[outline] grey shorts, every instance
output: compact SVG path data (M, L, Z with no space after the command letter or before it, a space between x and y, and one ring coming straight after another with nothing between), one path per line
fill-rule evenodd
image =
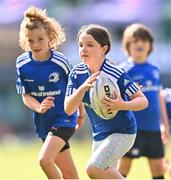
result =
M125 153L127 153L134 143L136 135L137 134L129 134L113 133L103 140L101 141L93 141L92 150L92 155L89 161L88 162L88 166L93 166L98 168L104 170L110 167L116 168L118 161Z

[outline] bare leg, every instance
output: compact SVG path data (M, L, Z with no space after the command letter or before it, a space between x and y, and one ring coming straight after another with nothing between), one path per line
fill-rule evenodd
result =
M121 174L126 177L128 174L130 170L132 163L132 159L130 158L122 157L119 162L118 167L118 169Z
M41 149L39 156L39 162L41 167L46 175L49 179L61 179L61 177L60 173L57 168L55 162L55 160L63 146L64 146L65 142L60 138L56 136L52 136L48 135Z
M89 166L87 170L87 172L88 176L92 179L124 179L124 178L121 174L120 172L113 168L108 168L104 170L102 170L93 166Z
M162 175L164 175L164 169L163 158L158 158L160 159L148 159L148 161L150 166L151 172L153 177L158 177Z
M77 171L73 160L72 157L70 149L67 149L62 152L60 152L55 161L57 166L58 166L62 173L63 178L66 179L79 179Z

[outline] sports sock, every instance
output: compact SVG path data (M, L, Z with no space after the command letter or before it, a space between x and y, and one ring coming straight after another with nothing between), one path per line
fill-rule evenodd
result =
M126 178L127 176L128 175L124 175L124 174L120 172L122 176Z
M152 179L164 179L164 175L160 175L162 176L153 176Z

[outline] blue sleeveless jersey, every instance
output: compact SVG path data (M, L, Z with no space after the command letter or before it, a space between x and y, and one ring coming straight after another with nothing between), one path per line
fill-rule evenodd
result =
M160 73L158 68L151 64L147 62L142 64L138 64L128 61L126 61L122 63L121 62L120 67L121 67L127 71L129 75L137 84L142 85L142 92L144 93L148 100L149 104L147 108L143 110L134 112L136 118L137 124L137 129L143 131L160 131L160 96L159 96L161 88Z
M109 120L105 120L99 117L94 111L91 106L90 100L89 97L89 91L87 91L84 96L83 98L83 102L92 125L93 135L94 140L99 141L97 140L102 140L108 136L109 135L113 133L133 134L136 133L136 123L135 118L132 112L130 111L119 111L115 117ZM117 80L118 86L119 86L122 98L125 100L139 90L135 83L133 83L126 72L122 69L113 64L110 60L106 59L101 67L100 71L104 71L111 79ZM68 96L72 94L80 85L84 83L86 79L90 76L90 72L87 65L83 63L80 63L74 67L69 76L68 84L67 87L66 96Z
M17 74L16 87L18 94L29 94L35 98L41 103L47 96L51 96L55 97L54 104L55 102L55 107L52 108L45 113L41 114L33 112L33 117L38 135L40 138L45 138L51 127L75 127L76 125L77 115L76 111L73 115L69 116L64 112L64 102L66 87L68 79L68 75L71 69L71 65L68 58L62 54L54 50L51 50L51 55L50 59L42 62L32 59L32 53L28 52L24 53L17 58L16 65Z

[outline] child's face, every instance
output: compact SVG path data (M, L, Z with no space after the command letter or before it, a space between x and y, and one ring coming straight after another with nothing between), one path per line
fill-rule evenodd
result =
M49 44L50 40L45 30L43 28L41 29L37 29L29 30L27 35L28 39L29 46L32 52L34 58L38 60L43 60L47 59L47 58L49 54Z
M135 39L136 38L132 39L132 40L129 45L129 54L131 58L132 58L134 62L144 62L148 59L147 58L150 48L150 43L149 41L145 41L140 39Z
M101 62L102 59L104 59L105 54L107 46L102 47L93 37L92 35L84 33L83 33L81 34L80 35L78 40L79 42L78 41L79 49L79 53L80 57L82 60L84 62L90 65L90 64L94 65L92 64L96 64L100 62Z

